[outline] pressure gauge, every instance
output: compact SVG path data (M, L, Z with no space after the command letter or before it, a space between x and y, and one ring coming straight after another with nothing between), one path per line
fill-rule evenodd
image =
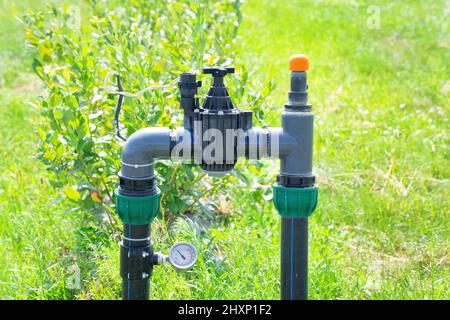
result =
M180 242L173 245L170 250L168 256L169 261L176 270L183 271L187 271L193 266L197 259L197 252L195 248L192 244L184 242Z

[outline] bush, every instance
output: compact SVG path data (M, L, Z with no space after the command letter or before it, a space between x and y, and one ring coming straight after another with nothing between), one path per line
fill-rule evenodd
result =
M40 119L38 133L40 140L40 158L52 173L54 186L62 189L67 197L77 203L79 209L91 213L106 212L113 226L116 219L109 208L113 205L113 190L117 184L117 175L120 165L120 143L115 137L113 126L114 109L117 96L109 95L102 89L104 77L113 69L121 74L125 91L134 92L152 84L169 82L183 72L193 70L199 74L204 65L231 65L236 62L235 52L239 25L241 17L239 0L170 2L139 0L120 1L84 1L79 8L72 5L50 6L48 12L30 14L24 17L27 41L36 51L33 67L45 86L45 95L39 100ZM202 212L210 215L217 210L214 201L207 201L204 196L215 200L220 193L234 185L251 184L250 176L238 168L233 175L219 179L203 178L204 174L196 167L161 160L156 167L159 186L163 193L162 204L166 218L188 211ZM124 126L123 131L128 136L140 128L151 126L165 126L173 128L181 124L182 112L178 106L178 92L174 88L147 92L139 99L125 99L123 115L121 121ZM261 90L261 84L249 78L249 72L244 68L237 66L238 72L232 85L233 98L243 109L247 106L258 107L256 114L259 121L264 124L264 114L262 107L266 97L274 87L270 81Z

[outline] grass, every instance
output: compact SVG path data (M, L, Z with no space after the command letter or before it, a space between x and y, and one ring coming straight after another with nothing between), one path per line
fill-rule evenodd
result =
M22 29L13 14L19 14L32 3L41 8L43 2L25 1L18 3L3 1L0 14L1 28L0 41L1 45L0 60L1 67L0 80L0 139L2 147L0 151L0 170L2 174L0 178L0 299L33 299L56 298L67 296L65 267L70 259L70 248L76 242L73 231L76 227L76 219L72 219L66 212L67 208L62 197L49 183L46 169L35 157L38 140L33 131L36 118L32 103L41 89L38 80L32 73L30 69L31 58L24 46Z
M381 10L380 29L368 29L367 24L369 2L359 1L262 1L250 0L243 7L244 20L240 30L242 63L259 66L261 77L274 76L278 86L272 102L281 108L271 110L269 118L270 125L277 125L288 88L287 58L293 53L304 52L310 56L309 84L311 101L316 115L315 146L315 170L319 179L320 204L310 220L310 299L449 299L449 176L448 129L450 61L446 2L375 1ZM37 121L31 103L41 89L31 73L31 58L22 44L20 27L7 9L0 12L2 73L0 77L0 135L2 143L0 169L0 298L75 298L100 299L120 297L120 278L118 274L118 245L113 241L97 240L81 212L70 211L71 207L49 183L45 168L35 158L37 139L31 130ZM178 219L168 232L163 220L153 224L153 235L156 249L163 252L176 240L193 241L200 253L198 264L191 272L182 275L168 268L155 267L152 283L152 297L164 299L190 298L197 299L278 299L279 292L279 218L269 202L264 204L243 203L226 210L230 215L229 224L215 224L205 228L186 219ZM74 264L81 268L81 289L70 289L68 284L72 278ZM17 13L23 12L32 1L16 2ZM277 170L277 164L267 162L263 174Z

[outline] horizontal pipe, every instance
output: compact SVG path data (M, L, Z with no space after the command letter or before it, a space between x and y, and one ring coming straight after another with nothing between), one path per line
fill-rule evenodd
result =
M133 179L137 179L150 177L154 175L153 164L154 159L171 159L197 163L201 163L202 157L202 146L203 137L198 136L195 131L193 132L182 127L172 131L167 128L159 128L147 128L139 130L130 136L124 145L122 153L121 174L124 178ZM293 153L298 157L298 141L284 129L280 127L263 128L255 127L244 132L236 133L236 140L237 156L253 160L257 160L266 157L276 159L289 159Z
M267 157L276 159L286 157L295 150L296 144L296 140L289 135L283 128L279 127L264 128L254 127L246 131L237 131L235 135L236 139L235 145L230 146L237 148L237 157L244 157L248 159L255 160L261 159ZM203 137L199 136L194 127L194 132L181 127L171 132L171 139L172 143L171 150L171 159L176 160L188 161L189 162L193 160L196 163L201 163L202 157Z

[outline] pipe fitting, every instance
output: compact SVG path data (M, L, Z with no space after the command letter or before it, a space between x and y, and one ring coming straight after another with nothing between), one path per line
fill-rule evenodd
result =
M154 159L168 159L170 156L170 131L168 128L158 127L156 128L146 128L139 130L131 135L124 144L122 153L121 170L121 176L129 179L154 177L153 164Z
M155 184L155 177L153 163L154 159L170 159L179 160L200 165L209 175L220 176L232 170L240 156L254 161L264 157L280 159L280 172L277 185L274 186L274 205L282 217L282 241L281 278L283 299L307 299L307 238L308 218L316 207L318 194L312 169L313 128L314 118L307 100L308 96L307 74L308 60L305 55L294 55L289 62L291 87L288 96L288 100L281 118L281 127L261 128L252 126L252 112L235 108L222 79L226 74L235 72L233 68L221 68L215 67L203 69L204 74L213 74L214 81L201 107L196 95L201 84L193 73L182 73L178 86L180 90L180 106L184 111L183 126L171 131L167 128L147 128L139 130L130 136L123 146L120 177L120 185L116 192L116 208L120 217L124 223L124 234L121 246L121 273L124 299L149 299L149 279L154 265L166 263L167 257L160 253L154 253L150 238L150 224L159 212L160 200L160 193Z
M289 137L288 140L291 147L290 152L281 156L280 173L285 175L302 176L312 176L313 126L313 114L309 111L306 112L290 111L285 110L282 115L282 126L284 135Z

